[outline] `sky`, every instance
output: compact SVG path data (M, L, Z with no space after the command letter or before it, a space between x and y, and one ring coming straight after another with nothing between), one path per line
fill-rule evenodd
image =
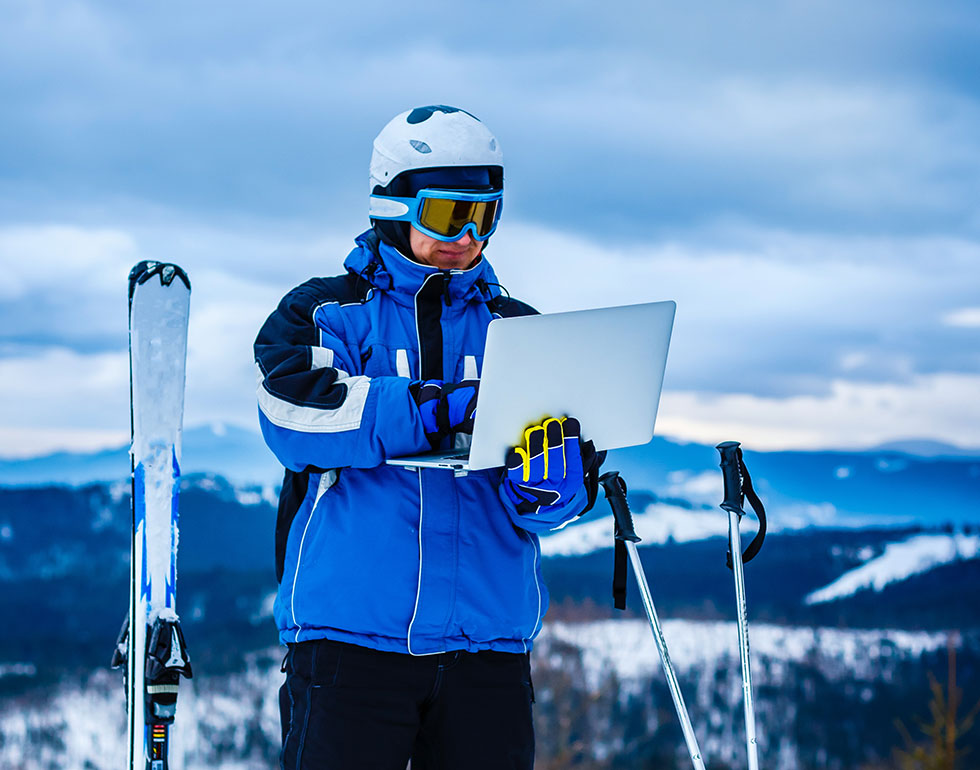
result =
M486 254L509 292L546 312L673 298L678 308L658 422L659 434L704 443L734 439L753 449L862 447L912 437L980 447L980 13L973 2L760 2L754 3L552 2L326 4L313 2L124 4L86 1L0 0L0 458L120 445L129 433L126 275L141 258L178 262L193 281L185 425L222 421L256 429L251 342L282 294L310 276L339 274L354 237L367 228L367 173L372 139L391 116L418 105L453 104L478 115L499 138L506 161L506 212ZM609 375L596 354L596 382Z

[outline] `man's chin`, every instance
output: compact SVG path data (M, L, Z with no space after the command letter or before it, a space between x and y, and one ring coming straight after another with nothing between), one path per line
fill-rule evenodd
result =
M439 265L442 269L465 269L470 267L476 263L479 258L479 254L473 255L469 252L456 253L440 251L438 259Z

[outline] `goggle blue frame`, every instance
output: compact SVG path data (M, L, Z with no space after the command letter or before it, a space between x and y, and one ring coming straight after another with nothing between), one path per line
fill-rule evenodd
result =
M419 191L416 197L410 198L375 195L371 197L406 205L408 210L404 213L396 216L388 216L371 212L373 218L395 221L408 221L423 234L443 242L454 242L463 238L466 233L470 232L474 240L483 241L489 238L495 231L501 217L503 192L497 191L482 193L432 189L427 188ZM489 232L483 235L478 234L475 221L467 223L456 236L450 237L436 232L422 225L418 216L424 200L432 198L464 201L483 202L500 201L496 211L496 217Z

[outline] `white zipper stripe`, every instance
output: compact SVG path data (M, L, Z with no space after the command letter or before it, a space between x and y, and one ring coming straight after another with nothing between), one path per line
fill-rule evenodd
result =
M311 508L306 524L305 524L297 556L290 599L290 609L293 622L296 627L296 632L294 641L299 642L299 635L302 628L296 617L295 608L295 599L296 589L306 535L315 511L315 503Z
M413 615L408 628L407 635L407 647L410 655L415 655L411 647L411 638L412 628L416 619L420 598L422 579L422 531L423 509L422 482L422 476L421 469L419 469L419 523L418 528L419 550L419 562L417 591Z
M419 607L422 581L423 570L422 555L423 557L422 543L423 502L422 487L422 469L418 467L420 508L419 515L419 564L417 594L412 618L409 625L406 638L408 653L413 656L420 657L442 654L448 650L443 649L424 653L418 653L412 650L411 643L411 638L412 628L416 619Z
M526 642L534 638L538 630L538 627L541 621L541 609L542 599L540 585L538 578L539 548L535 542L535 538L533 534L528 532L527 535L529 543L531 544L534 552L534 558L533 571L538 600L538 604L535 621L529 636L522 640L525 645L526 652Z

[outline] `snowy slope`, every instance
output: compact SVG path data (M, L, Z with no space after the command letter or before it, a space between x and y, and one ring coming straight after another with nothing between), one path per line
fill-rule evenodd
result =
M762 742L771 770L796 769L794 682L801 664L821 673L816 679L838 690L859 685L868 690L875 680L894 678L895 665L945 647L948 638L942 633L785 627L752 624L752 650ZM123 765L125 755L123 689L118 675L102 668L79 682L68 683L41 697L0 698L0 767L27 770L113 770ZM240 673L209 677L205 671L181 685L174 746L174 766L188 770L261 770L274 766L279 746L278 700L280 648L248 655ZM574 692L548 689L544 673L550 664L575 677L575 686L589 687L599 723L591 752L598 757L615 748L614 709L599 696L614 676L620 680L619 696L641 703L653 698L650 682L663 682L657 651L647 621L631 619L580 623L546 623L535 649L535 678L539 709L572 701ZM731 766L742 766L741 696L735 623L665 621L664 633L706 756ZM680 748L681 740L669 701L663 701L650 711L652 720L643 731L653 735L662 726L667 744ZM581 671L571 666L570 649L581 652ZM538 737L547 745L549 723Z
M914 575L926 572L936 567L956 560L977 558L980 553L980 536L959 534L920 534L901 542L888 544L881 555L842 575L830 584L809 594L804 601L810 605L828 602L847 597L865 589L880 591L888 584L904 580Z
M667 504L653 503L641 513L634 513L633 518L635 531L642 539L641 544L662 544L672 540L676 542L685 542L719 536L728 538L728 516L720 511L693 510ZM556 533L541 538L542 556L577 556L613 546L613 519L612 514L592 520L572 523Z
M867 679L878 675L882 657L894 658L897 649L901 655L914 657L945 647L947 643L947 633L894 630L847 630L832 628L793 627L753 623L750 628L751 652L754 667L763 658L782 663L799 662L818 656L835 664L826 669L825 674L832 678ZM623 681L635 681L658 673L661 663L650 625L646 620L615 619L583 623L546 623L536 644L536 651L540 654L556 641L572 644L582 650L584 666L592 684L596 686L599 678L613 673ZM668 620L661 623L673 666L680 672L701 669L730 658L734 667L739 665L737 623Z

